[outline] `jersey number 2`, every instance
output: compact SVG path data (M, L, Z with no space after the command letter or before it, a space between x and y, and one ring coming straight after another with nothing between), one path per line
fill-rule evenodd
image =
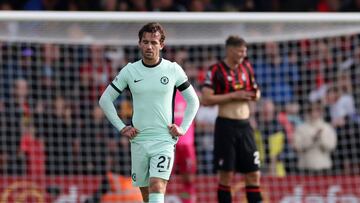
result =
M253 155L254 157L254 164L259 165L260 165L260 155L258 151L256 151L256 153L255 151Z
M160 156L158 159L160 160L157 165L157 168L165 169L165 165L166 166L166 170L168 170L170 167L171 157ZM168 161L167 162L167 163L164 162Z

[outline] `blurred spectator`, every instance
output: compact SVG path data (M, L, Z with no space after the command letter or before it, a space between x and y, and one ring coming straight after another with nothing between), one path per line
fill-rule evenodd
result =
M39 100L41 100L46 103L50 102L54 99L55 95L61 91L60 87L62 87L61 84L64 83L64 80L61 80L60 75L61 77L60 70L60 49L58 45L47 43L42 46L42 54L43 58L41 62L41 68L39 76L40 80L41 91L39 95Z
M196 90L199 90L200 88L200 84L198 80L199 74L199 67L198 67L193 63L191 63L189 59L189 55L188 51L184 49L181 49L174 52L173 60L183 67L184 70L187 74L189 82L191 83Z
M354 100L351 94L346 93L343 88L339 87L338 83L329 87L326 99L328 107L328 119L335 128L338 136L338 140L336 149L334 153L334 169L338 172L343 172L349 174L353 174L359 172L359 168L360 140L359 133L360 129L359 122L355 119L354 121L352 118L356 113L354 104Z
M262 90L262 94L263 98L267 98L273 100L277 104L283 105L293 100L294 98L294 88L293 84L296 84L299 79L299 71L297 66L289 60L288 56L280 53L280 49L278 44L274 42L267 42L264 47L265 51L261 57L257 61L254 65L255 74L260 87Z
M329 114L331 122L331 123L334 127L341 126L345 124L345 118L353 115L356 113L354 104L354 100L351 94L349 94L340 89L340 88L337 83L333 85L328 88L328 89L326 97L326 101L329 109Z
M102 11L117 11L118 9L119 4L118 0L100 0L101 8Z
M26 160L26 175L30 177L39 177L41 178L45 176L45 148L43 140L36 135L37 134L35 129L33 125L31 124L25 124L28 125L24 127L24 132L21 138L20 147L20 152L23 153Z
M214 2L217 8L222 8L219 10L228 11L257 11L261 12L268 11L278 11L280 7L280 5L279 0L273 0L269 1L265 0L242 0L238 1L234 0L226 1L214 0Z
M12 49L12 47L7 45L6 43L0 42L0 59L2 63L1 62L0 69L0 90L1 88L0 97L0 101L3 105L5 98L9 98L11 95L11 91L13 83L13 82L17 77L15 73L14 72L14 67L12 63L9 63L13 61L12 60L10 55L8 51Z
M341 6L341 1L337 0L319 0L316 6L316 10L320 12L336 12L340 10Z
M34 47L26 46L20 48L20 58L18 59L18 63L17 63L12 67L8 67L12 69L10 73L12 78L16 79L19 78L25 79L27 82L29 87L28 92L29 90L29 97L35 99L39 98L39 94L36 90L40 89L41 80L40 80L38 72L39 72L40 67L36 66L36 56L35 51L36 51Z
M279 0L279 4L280 8L281 11L298 12L314 11L317 1L307 0L294 0L290 1L286 0Z
M105 89L107 85L110 81L114 72L112 69L110 62L106 60L105 55L105 47L102 45L90 45L89 51L90 53L87 60L81 65L80 70L80 75L82 87L85 88L84 93L89 95L82 95L85 97L81 100L85 101L89 100L92 101L97 101L98 98ZM81 90L80 94L83 92Z
M81 169L82 167L81 174L92 174L105 175L110 168L110 161L109 150L107 146L107 143L112 136L112 127L105 117L101 109L96 105L91 112L91 116L86 124L82 130L82 134L80 138L81 142L80 148L81 154L80 152Z
M186 9L183 5L179 4L173 0L150 0L151 8L152 11L166 11L164 12L186 11Z
M98 0L67 0L69 1L68 6L69 4L69 10L74 11L99 11L101 7L100 5L100 1Z
M165 0L163 3L162 0L155 5L165 5L161 9L157 6L149 10L158 11L185 11L186 6L191 11L256 11L260 12L275 11L304 11L302 12L311 11L329 12L332 11L358 11L360 7L360 3L356 0L338 1L340 0L321 0L317 1L303 0L305 1L297 0L290 1L282 0L273 0L269 1L263 0L230 0L226 1L214 0ZM81 11L148 11L147 3L152 4L151 0L148 2L144 0L134 1L136 0L76 0L78 1L72 0L31 0L11 1L5 0L1 2L4 9L27 10L58 10ZM134 5L139 3L139 5Z
M355 46L354 49L354 53L351 61L350 68L351 85L352 89L352 94L354 98L355 108L357 115L360 115L360 68L359 70L360 62L360 48L359 46Z
M312 103L307 107L306 116L306 122L297 127L294 134L294 144L298 157L298 161L297 165L300 172L311 175L320 174L324 175L329 173L332 168L331 152L335 149L337 140L335 129L328 123L323 119L323 106L319 103Z
M347 70L349 77L347 82L350 83L351 91L352 95L354 99L356 114L360 116L360 88L359 90L360 84L360 71L359 67L360 63L360 50L359 46L354 46L353 51L353 55L350 56L347 60L343 62L343 66L345 66ZM356 40L355 40L350 44L356 44Z
M216 10L211 0L192 0L191 2L190 0L187 6L188 7L188 11L193 12L199 12L214 11Z
M257 123L257 128L255 131L255 139L259 150L262 170L267 174L275 176L286 176L286 168L290 171L292 163L290 159L292 154L291 146L289 146L285 132L283 128L278 121L276 115L277 115L273 101L266 99L261 101Z
M308 65L309 65L310 69L316 73L315 82L316 80L316 87L318 88L325 84L326 84L336 79L336 70L335 57L332 51L331 43L329 43L329 41L325 39L326 40L316 40L313 49L315 53L311 54L313 55L313 61L312 59Z
M105 47L101 45L91 45L88 50L90 54L86 58L85 62L80 65L79 72L79 84L75 84L78 86L73 94L76 95L75 103L78 110L82 109L75 114L79 117L80 124L83 128L88 123L94 106L97 105L97 100L106 87L110 80L112 76L112 70L111 63L105 59Z
M341 172L341 174L352 175L356 175L360 173L360 122L351 120L349 117L345 117L345 122L341 125L336 127L338 137L338 141L336 149L334 153L334 160L335 158L334 168L337 172Z
M310 101L313 102L324 98L328 87L327 85L332 82L336 80L336 68L334 60L335 58L331 51L331 48L325 40L320 39L318 40L313 40L309 42L310 49L309 58L304 64L305 66L302 72L301 81L301 85L310 91L309 96Z
M288 141L291 146L293 146L293 136L295 129L298 125L302 124L303 122L302 118L300 116L300 109L299 105L295 102L290 102L292 103L287 103L285 106L284 111L278 113L278 120L279 122L283 127L286 133Z
M66 0L27 0L23 8L25 10L44 10L48 11L59 10L68 10L68 1Z
M37 113L36 118L36 127L40 134L43 138L45 142L46 160L46 172L48 175L71 174L75 173L74 164L74 140L77 136L76 137L77 128L75 122L73 118L72 111L67 101L64 97L60 96L56 96L51 106L47 106L43 112Z
M345 4L344 3L342 8L341 11L353 12L360 11L360 0L351 0L346 2L349 2Z
M147 1L145 0L130 0L129 3L129 11L141 11L139 12L147 11L149 10L147 6Z
M10 10L8 11L13 10L13 7L11 3L9 2L11 1L8 1L4 0L6 1L1 1L0 4L0 10Z
M12 92L11 97L4 101L3 122L2 130L1 135L1 143L2 147L3 155L6 160L6 167L5 172L9 174L16 174L20 175L24 172L25 168L25 158L21 152L20 154L20 141L22 136L25 131L23 126L27 126L32 121L33 105L32 101L29 96L29 87L27 81L23 79L15 79L11 91Z

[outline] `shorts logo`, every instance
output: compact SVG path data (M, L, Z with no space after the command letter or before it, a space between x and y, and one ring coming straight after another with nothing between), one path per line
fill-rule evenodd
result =
M169 82L169 79L165 76L163 76L160 80L161 83L165 85Z
M221 166L222 166L224 162L223 158L222 160L221 158L218 163L220 167Z
M132 173L131 177L134 182L136 182L136 173Z

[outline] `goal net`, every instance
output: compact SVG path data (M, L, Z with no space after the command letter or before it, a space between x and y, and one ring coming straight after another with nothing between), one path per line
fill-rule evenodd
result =
M358 14L274 13L122 13L15 12L1 12L0 17L0 148L0 202L85 202L87 198L96 196L104 202L141 202L138 191L131 188L130 155L129 142L112 127L98 106L98 98L120 69L129 62L140 59L137 34L143 24L154 21L161 22L167 33L163 57L178 62L185 70L193 86L200 92L208 67L224 57L224 41L230 35L241 35L248 43L248 57L253 66L256 78L262 92L262 100L251 104L252 110L251 122L260 157L262 175L261 186L264 202L298 203L303 202L360 202L360 130L359 126L360 84L360 19ZM195 121L195 146L197 161L197 170L194 181L197 203L216 203L217 178L212 163L214 121L217 115L217 108L201 106ZM166 202L181 202L183 187L181 176L174 171L168 187ZM120 117L127 123L131 122L132 111L131 94L123 93L115 103ZM236 175L232 189L234 202L245 202L244 181L241 175Z

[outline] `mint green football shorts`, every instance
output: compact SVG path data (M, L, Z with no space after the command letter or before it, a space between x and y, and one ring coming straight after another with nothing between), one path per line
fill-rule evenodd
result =
M133 186L140 187L145 187L149 186L149 178L154 177L169 180L170 175L173 167L175 152L175 144L167 141L138 141L136 142L131 142L131 160L132 164L131 169L131 174Z

